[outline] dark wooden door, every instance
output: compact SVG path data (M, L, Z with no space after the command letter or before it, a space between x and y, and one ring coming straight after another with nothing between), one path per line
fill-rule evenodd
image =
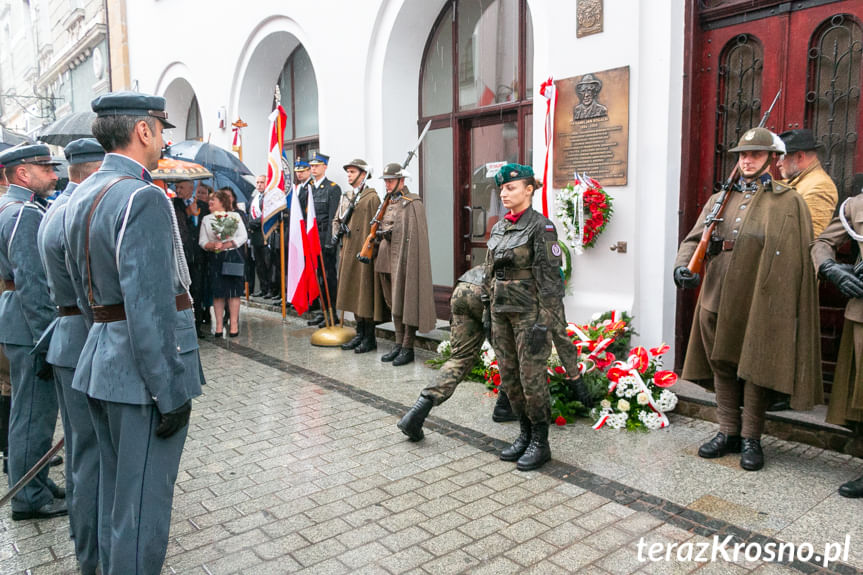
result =
M841 200L860 191L859 173L863 171L863 150L858 137L863 127L863 116L860 112L860 90L863 66L863 3L859 0L804 0L791 3L772 0L701 0L687 3L686 80L684 99L684 148L680 203L680 240L691 229L703 206L718 184L730 173L735 157L727 152L748 128L755 126L781 86L783 92L766 126L777 133L790 129L809 127L826 146L821 161L838 186ZM822 345L826 374L830 378L841 331L842 299L827 287L822 290ZM697 294L687 291L678 294L676 341L678 368L682 364Z

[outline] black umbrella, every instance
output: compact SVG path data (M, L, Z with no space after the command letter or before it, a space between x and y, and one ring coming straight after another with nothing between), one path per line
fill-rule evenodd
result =
M26 144L30 144L34 143L32 139L25 135L8 130L0 126L0 150L2 150L22 143Z
M215 145L195 140L187 140L170 146L166 151L165 156L172 158L195 162L204 166L214 174L214 183L216 188L228 185L247 199L251 196L254 186L244 179L242 175L253 175L246 165L230 152ZM244 199L238 196L239 201Z
M40 129L38 133L39 139L46 143L61 146L65 146L72 141L78 139L83 138L92 137L92 125L93 121L96 117L96 113L89 111L73 113L63 117Z

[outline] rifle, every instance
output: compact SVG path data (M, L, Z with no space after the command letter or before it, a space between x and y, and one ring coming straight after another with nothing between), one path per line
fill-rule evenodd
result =
M349 224L352 218L353 213L362 193L366 186L366 180L371 176L370 172L364 175L362 185L349 205L345 213L342 217L335 239L336 239L335 243L338 244L344 235L350 235Z
M383 217L392 200L392 194L388 193L370 223L371 228L361 250L356 256L358 260L363 263L370 263L374 255L376 240L376 235ZM406 169L412 159L416 154L422 141L430 128L431 120L429 120L420 135L413 149L409 151L406 159L402 165L402 170Z
M708 245L718 222L723 221L721 217L728 202L731 190L735 181L739 176L739 165L736 161L734 167L720 190L720 196L705 219L705 228L687 267L691 273L700 275L703 270ZM765 112L757 127L764 127L771 113L781 94L781 87L770 106Z

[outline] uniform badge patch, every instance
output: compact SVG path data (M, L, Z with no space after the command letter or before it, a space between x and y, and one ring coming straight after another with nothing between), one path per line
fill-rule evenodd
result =
M545 230L548 231L555 231L555 226L552 224L550 223L545 225Z
M556 243L553 243L551 247L551 252L554 257L559 257L562 255L562 251L560 245Z

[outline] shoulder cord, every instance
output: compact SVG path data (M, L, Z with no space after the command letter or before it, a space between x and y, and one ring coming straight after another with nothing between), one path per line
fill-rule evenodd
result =
M863 241L863 235L858 234L849 223L845 215L845 206L851 198L847 198L841 205L839 211L839 215L841 222L847 233L851 238L858 242Z

